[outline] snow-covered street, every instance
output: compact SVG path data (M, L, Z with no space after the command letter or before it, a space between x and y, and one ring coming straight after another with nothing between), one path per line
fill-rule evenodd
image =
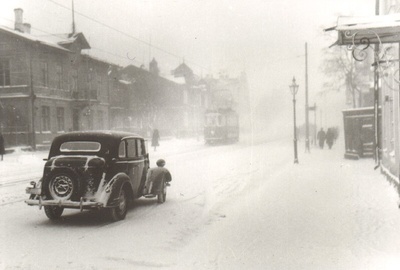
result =
M243 140L237 144L214 146L206 146L200 139L162 141L159 150L150 152L151 167L159 157L165 158L173 177L172 186L168 189L167 202L159 206L154 199L139 199L123 221L111 223L98 212L67 210L60 222L49 221L43 211L26 205L23 201L27 196L24 191L31 178L38 178L42 172L46 152L9 154L0 165L0 221L0 269L229 269L400 269L400 246L398 196L394 189L374 167L373 159L356 160L343 160L343 148L340 141L332 150L312 148L310 154L303 153L303 147L298 148L300 164L293 165L293 148L291 139L260 141Z

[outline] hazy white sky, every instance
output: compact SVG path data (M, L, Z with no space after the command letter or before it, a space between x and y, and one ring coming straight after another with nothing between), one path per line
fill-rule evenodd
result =
M300 85L300 95L304 92L305 72L305 42L308 42L308 50L310 103L313 103L313 95L321 89L322 77L319 71L321 59L321 49L333 43L334 39L327 39L322 30L335 24L338 15L374 15L375 0L208 0L81 0L75 0L75 15L77 30L84 33L92 47L91 53L119 64L124 65L131 63L138 66L143 63L147 66L149 59L153 57L157 59L162 73L168 73L184 60L199 76L211 73L216 76L222 71L234 76L245 70L248 76L253 95L266 94L275 96L290 104L289 87L294 75ZM0 24L13 27L14 9L19 7L24 10L24 22L31 23L34 34L57 33L65 33L71 31L71 11L61 6L71 7L71 0L18 0L8 1L2 0L0 6ZM109 28L114 28L131 35L128 37ZM150 49L149 42L155 47ZM127 56L135 59L130 61Z

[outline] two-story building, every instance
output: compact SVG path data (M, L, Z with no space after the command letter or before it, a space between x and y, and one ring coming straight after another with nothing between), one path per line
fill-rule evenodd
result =
M74 130L99 129L108 128L109 122L108 116L110 84L108 72L112 64L90 56L85 51L91 47L82 33L76 33L42 36L35 36L30 33L30 24L23 23L23 9L15 9L15 25L14 30L0 25L0 75L1 129L8 145L19 145L23 144L32 145L49 143L56 134Z

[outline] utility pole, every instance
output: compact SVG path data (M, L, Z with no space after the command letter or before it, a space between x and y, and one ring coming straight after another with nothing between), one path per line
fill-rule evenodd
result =
M72 34L70 35L74 35L76 31L75 19L74 12L75 14L74 9L74 1L72 0Z
M299 87L296 83L295 77L293 77L292 83L289 87L293 97L293 110L294 128L294 164L298 164L299 163L298 159L297 144L297 135L296 116L296 99L295 97L298 91Z
M379 61L379 44L375 44L374 47L374 59L376 66L375 64L374 75L374 133L375 137L374 148L374 157L375 161L379 166L380 156L380 130L379 109L379 73L377 68ZM379 7L380 5L379 0L376 0L375 13L378 17L380 12Z
M306 125L305 129L306 134L305 135L305 148L306 152L310 152L309 132L309 115L308 96L308 62L307 43L305 43L305 87L305 125Z

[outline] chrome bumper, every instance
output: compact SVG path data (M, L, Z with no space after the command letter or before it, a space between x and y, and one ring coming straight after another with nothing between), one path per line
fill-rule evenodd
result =
M31 199L25 200L25 203L32 206L33 205L38 205L40 210L42 206L56 206L66 208L72 208L79 209L82 211L84 209L96 209L104 207L104 204L99 202L85 201L81 198L82 199L78 202L67 200L43 200L41 196L39 196L39 199Z

